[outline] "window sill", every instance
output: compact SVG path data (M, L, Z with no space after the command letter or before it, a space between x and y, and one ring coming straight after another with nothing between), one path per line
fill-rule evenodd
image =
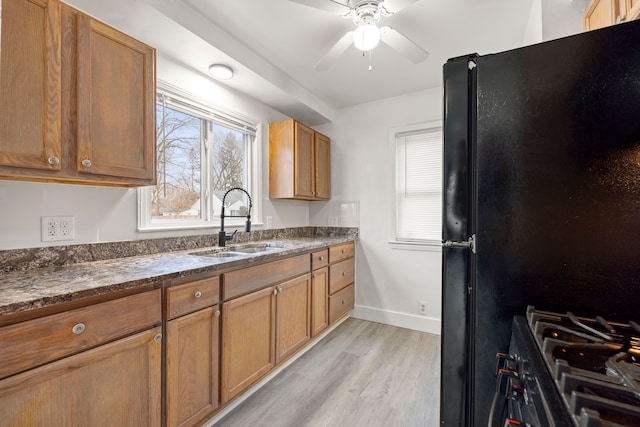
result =
M442 246L441 242L437 241L411 242L390 241L388 242L392 249L396 250L419 251L440 252Z
M220 224L212 224L200 223L198 224L159 224L146 227L138 227L137 231L142 232L176 231L183 230L198 230L209 229L216 232L220 229ZM232 232L236 229L239 231L243 231L246 223L245 221L237 222L229 222L225 221L225 231ZM262 229L265 223L260 222L251 222L252 229L255 227Z

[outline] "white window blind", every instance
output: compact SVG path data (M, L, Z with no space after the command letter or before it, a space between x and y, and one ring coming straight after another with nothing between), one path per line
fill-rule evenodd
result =
M437 127L396 134L396 240L409 242L436 241L441 241L442 191L442 127Z

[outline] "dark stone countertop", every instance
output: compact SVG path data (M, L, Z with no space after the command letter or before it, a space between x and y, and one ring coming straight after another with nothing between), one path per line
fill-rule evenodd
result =
M3 272L0 281L0 316L4 316L50 306L64 302L73 301L92 296L102 295L145 285L160 285L162 280L178 278L205 272L212 272L246 264L289 256L355 240L357 236L351 235L333 236L299 237L277 240L251 241L250 244L267 243L280 247L272 250L230 258L217 258L193 255L193 253L209 251L214 248L197 248L173 252L159 253L58 266L44 267L15 271Z

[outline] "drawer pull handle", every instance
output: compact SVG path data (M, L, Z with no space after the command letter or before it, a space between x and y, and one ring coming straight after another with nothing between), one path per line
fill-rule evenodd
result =
M194 295L196 299L197 299L201 298L202 294L200 291L196 291Z
M221 311L217 310L214 312L214 317L219 317L221 313L219 312Z
M75 334L80 334L85 331L85 326L83 323L79 323L75 325L74 325L72 329L72 332Z
M154 336L154 341L156 342L160 342L162 339L162 335L163 334L159 333Z

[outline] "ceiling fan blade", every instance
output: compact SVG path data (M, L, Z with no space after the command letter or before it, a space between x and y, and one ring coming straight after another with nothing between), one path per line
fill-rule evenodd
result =
M290 0L290 1L311 7L325 11L331 13L339 15L343 15L348 14L352 9L347 5L338 1L330 0Z
M336 60L342 55L353 42L353 31L349 31L339 39L337 43L317 62L313 69L320 71L324 71L331 67Z
M410 5L418 1L419 0L384 0L384 6L386 10L392 13L396 13L400 11Z
M428 57L429 53L397 31L390 27L386 26L380 28L381 36L381 41L400 53L412 62L416 64L422 62Z

